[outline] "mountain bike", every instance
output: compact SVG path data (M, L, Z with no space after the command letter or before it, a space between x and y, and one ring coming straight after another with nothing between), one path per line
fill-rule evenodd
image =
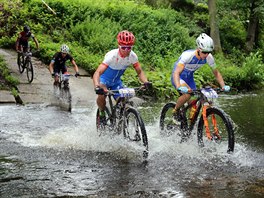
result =
M54 82L54 92L57 97L62 103L67 105L67 110L71 112L72 106L72 98L70 90L69 81L70 77L74 75L67 73L62 74L62 73L60 70L59 76L59 80L56 84L56 82Z
M26 68L27 78L29 83L31 83L33 80L34 76L34 72L32 63L31 59L32 55L32 52L28 52L30 51L26 52L18 52L17 62L20 74L21 73L23 73Z
M234 133L234 127L233 122L230 117L221 109L213 105L213 101L218 97L218 93L222 92L222 89L218 88L212 88L208 86L198 90L194 90L189 93L193 96L196 96L196 99L190 101L180 108L178 118L181 121L177 121L177 117L173 111L176 104L175 102L170 102L164 105L161 112L160 117L160 124L161 134L164 135L171 134L176 131L180 132L181 142L185 141L189 138L194 127L197 121L198 121L197 131L198 145L204 147L206 143L214 142L216 143L227 142L227 152L229 153L234 151L235 140Z
M105 108L105 120L100 120L100 112L97 108L96 119L96 125L99 136L106 134L119 135L123 135L126 140L136 143L143 148L143 157L147 159L148 153L148 139L146 130L145 125L139 112L136 108L133 107L133 103L130 99L135 96L136 92L143 89L142 87L138 88L124 88L117 90L109 90L104 94L107 98L107 104ZM116 99L115 105L114 103L114 95L119 94L121 95Z

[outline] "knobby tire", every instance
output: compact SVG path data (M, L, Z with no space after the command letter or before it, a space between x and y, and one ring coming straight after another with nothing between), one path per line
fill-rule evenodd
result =
M26 65L27 76L29 84L30 83L33 81L34 75L33 66L31 61L27 61L25 67Z
M70 113L71 112L72 106L72 98L69 87L67 86L68 87L63 86L61 89L60 87L61 97L63 100L63 102L67 104L67 109Z
M170 102L166 104L165 104L163 108L162 109L160 116L160 122L159 124L160 128L160 132L162 136L168 136L175 132L175 131L179 129L179 126L176 125L175 120L173 116L173 111L175 107L176 103L174 102Z
M142 118L140 114L137 110L132 107L128 107L130 108L127 108L125 113L126 121L124 129L124 136L130 140L135 141L137 142L142 141L143 145L145 148L144 153L143 151L143 156L145 159L148 155L148 139L146 130L145 125ZM131 129L131 125L135 125L132 128L136 130L134 131L129 130ZM136 120L130 120L130 118L134 119ZM134 121L134 123L131 122Z
M17 61L18 67L20 73L23 73L25 68L23 65L24 65L24 59L23 55L18 53Z
M219 128L219 133L221 137L220 141L226 141L228 142L228 146L227 151L229 153L234 151L235 139L234 134L234 130L233 123L227 114L222 110L216 107L210 107L212 108L208 108L206 112L206 116L210 124L212 125L212 122L210 122L210 118L213 114L216 116L217 120L217 125ZM204 145L204 140L206 140L207 139L205 130L203 116L201 116L201 117L198 124L198 130L197 135L198 139L198 143L202 148ZM212 132L214 131L213 127L210 127L210 131Z

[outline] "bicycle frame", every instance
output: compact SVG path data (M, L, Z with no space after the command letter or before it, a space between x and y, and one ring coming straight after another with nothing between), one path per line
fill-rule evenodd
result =
M71 76L74 76L71 74L66 73L68 74L62 74L62 71L60 71L60 73L58 75L59 80L58 83L60 90L62 87L62 85L65 87L69 88L69 80Z
M211 140L212 138L209 127L208 120L206 114L207 109L212 107L211 106L213 105L213 101L209 101L209 100L202 92L201 90L196 90L191 92L190 94L192 95L196 95L198 96L196 100L195 98L195 102L189 102L187 106L182 107L182 111L185 116L184 119L184 125L183 123L184 128L182 128L190 133L191 133L198 119L200 113L201 111L201 116L203 117L206 134L207 138ZM191 108L193 104L194 103L195 103L197 107L192 119L191 118L189 126L188 123L187 125L188 119L186 115L187 110ZM217 125L217 122L215 117L213 114L212 119L212 123L214 127L214 134L217 136L219 136ZM215 93L222 91L218 88L216 89L212 89L217 92ZM210 89L212 88L207 87L206 89Z
M125 111L128 106L130 102L129 99L135 95L135 92L133 92L134 88L130 88L131 92L126 94L123 93L123 97L121 92L121 96L117 98L116 103L115 105L113 101L114 99L115 101L114 96L116 93L120 93L120 90L109 90L106 96L108 98L110 110L110 114L109 118L111 123L114 125L117 123L115 123L116 119L119 119L120 124L123 120L124 122L125 115ZM117 114L117 110L121 111ZM136 87L135 89L137 89Z

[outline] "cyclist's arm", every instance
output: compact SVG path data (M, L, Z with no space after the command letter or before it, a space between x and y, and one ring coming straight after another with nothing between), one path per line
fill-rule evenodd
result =
M19 34L16 41L16 51L19 51L19 43L21 36L20 32Z
M212 70L215 77L217 81L221 87L221 88L225 86L225 84L223 78L221 74L218 70L218 68L217 70L216 68Z
M39 44L36 38L34 37L32 37L35 43L37 50L39 50Z
M55 61L53 60L52 60L49 65L49 70L51 75L52 74L54 70L54 65Z
M93 75L93 81L94 87L96 87L100 85L100 77L104 72L107 68L108 66L107 64L103 63L101 63L98 67L94 74Z
M78 66L77 65L74 59L72 59L71 61L72 65L73 63L74 69L76 73L79 72Z
M173 74L174 83L176 86L176 88L179 88L181 86L180 81L180 75L182 72L184 68L184 64L178 63L178 64Z
M138 75L139 79L142 83L144 83L148 82L147 78L138 61L137 63L133 64L134 68L136 71Z

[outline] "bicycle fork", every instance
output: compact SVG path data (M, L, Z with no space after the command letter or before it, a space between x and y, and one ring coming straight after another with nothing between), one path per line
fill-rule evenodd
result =
M209 140L213 140L213 137L211 135L209 126L209 122L206 115L206 112L209 106L208 105L204 105L202 110L202 114L205 128L206 135ZM214 130L213 136L219 139L220 139L219 131L217 126L217 122L216 118L214 114L212 114L212 118L211 119Z

